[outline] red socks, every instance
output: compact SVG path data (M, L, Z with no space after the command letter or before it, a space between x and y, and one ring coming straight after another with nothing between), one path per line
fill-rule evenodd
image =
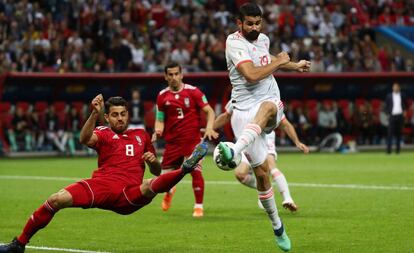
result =
M171 171L161 175L153 179L150 184L150 188L152 192L157 193L161 193L169 191L172 187L176 185L185 175L182 170L181 167L180 169Z
M198 204L203 204L204 188L204 179L201 171L201 167L202 166L198 165L197 166L193 172L191 172L191 175L193 179L192 181L192 185L195 197L195 203Z
M52 219L54 215L58 210L52 207L52 205L47 201L37 209L31 216L27 222L25 226L21 235L17 238L19 242L25 245L29 242L30 238L39 230L45 227Z

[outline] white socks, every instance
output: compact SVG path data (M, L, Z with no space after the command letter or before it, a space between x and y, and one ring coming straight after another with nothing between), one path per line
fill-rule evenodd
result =
M275 183L278 190L282 196L284 202L286 200L290 201L292 200L289 189L287 181L284 175L281 171L276 168L271 169L271 173L273 180Z
M245 149L252 143L253 143L256 138L261 134L262 130L259 125L252 123L248 123L250 124L247 124L243 131L241 135L237 140L237 141L234 146L233 151L234 149L235 156L239 154Z
M278 215L278 211L275 203L273 191L272 186L269 190L265 191L258 191L259 200L260 200L272 224L273 229L276 230L280 228L281 228L282 224L280 217Z

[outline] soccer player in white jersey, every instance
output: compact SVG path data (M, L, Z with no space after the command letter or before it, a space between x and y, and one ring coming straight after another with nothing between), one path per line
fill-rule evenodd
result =
M269 164L270 174L282 198L282 206L292 212L296 212L298 208L291 196L287 181L283 173L276 166L277 155L275 143L275 132L273 131L266 135L267 150L268 154L266 159ZM254 175L252 175L252 168L246 156L242 156L242 161L235 170L235 176L239 182L248 187L256 189L257 187L257 181ZM214 123L214 129L218 129L221 128L230 121L233 110L231 100L225 105L225 111L217 117ZM300 141L292 124L284 116L279 126L289 137L295 145L299 145ZM303 144L305 146L304 153L309 153L309 148ZM259 202L259 207L264 208L260 201Z
M310 67L310 62L303 60L296 62L291 62L287 52L282 52L273 57L269 52L270 39L264 34L260 33L262 26L262 11L257 4L248 2L242 5L239 10L239 16L237 20L239 31L229 35L226 42L226 58L230 80L233 86L231 98L234 108L232 119L232 125L237 141L232 149L224 143L219 143L219 148L222 161L231 166L235 166L234 160L244 152L248 157L257 179L257 187L259 198L265 209L271 221L277 244L283 251L290 251L291 243L286 233L276 207L271 183L268 176L269 166L267 162L266 133L270 133L277 125L281 119L283 110L283 104L280 100L280 92L273 74L277 69L292 70L300 72L308 72ZM300 143L297 147L304 151L304 146Z

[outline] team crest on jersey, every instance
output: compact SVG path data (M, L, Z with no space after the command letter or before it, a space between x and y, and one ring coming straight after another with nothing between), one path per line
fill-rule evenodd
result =
M190 106L190 102L189 98L184 98L184 103L186 107L189 107Z
M135 136L136 139L139 145L142 146L142 141L140 137L139 136Z

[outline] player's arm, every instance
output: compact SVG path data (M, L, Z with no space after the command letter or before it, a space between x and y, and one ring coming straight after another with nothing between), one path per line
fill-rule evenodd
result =
M154 153L150 152L145 152L142 157L149 167L151 174L158 176L161 174L161 164L156 157Z
M231 117L231 114L226 111L226 112L221 113L219 116L218 115L214 122L213 129L219 129L221 128L230 121Z
M102 94L99 94L93 99L91 103L92 107L92 111L89 117L83 126L81 130L79 139L80 143L81 143L90 147L94 146L98 140L97 136L93 131L95 127L96 122L102 110L104 105L103 98Z
M276 56L272 56L272 60L269 64L261 66L254 66L252 61L247 61L240 64L237 69L245 78L249 83L256 83L272 74L282 66L290 61L290 59L289 55L285 52L281 52Z
M282 129L289 137L296 146L298 148L304 152L305 153L309 153L309 149L306 145L301 142L300 141L297 135L296 131L291 123L285 118L281 121L280 126Z
M158 139L163 135L164 127L165 127L164 120L165 115L164 112L160 111L157 105L156 113L156 117L154 129L154 132L151 139L151 142L155 142Z
M291 61L287 63L280 66L279 69L284 70L290 71L305 72L309 72L310 68L310 62L305 60L301 60L298 62L293 62ZM271 54L272 61L275 60L277 60L277 57L272 55Z
M205 131L204 138L206 137L210 140L215 139L218 137L218 133L214 130L215 117L215 113L211 106L208 104L201 109L206 113L206 115L207 123Z

